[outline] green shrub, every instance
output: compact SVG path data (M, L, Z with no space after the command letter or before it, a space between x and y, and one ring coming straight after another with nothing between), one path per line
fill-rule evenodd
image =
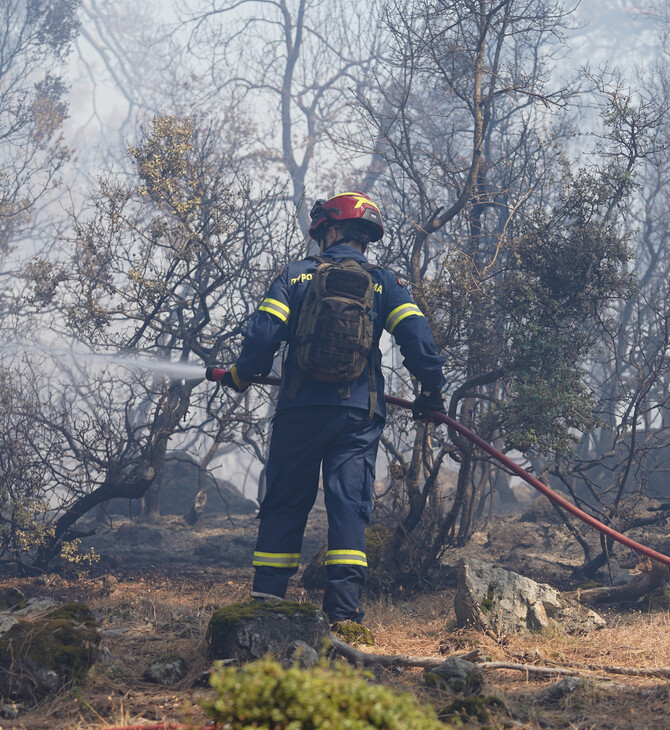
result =
M433 706L421 706L412 695L369 683L364 675L345 664L337 663L332 668L323 664L309 670L304 670L295 665L287 669L268 658L239 668L219 667L212 674L210 682L217 694L213 700L202 703L205 709L215 722L239 730L261 729L274 730L370 730L376 728L392 730L406 729L417 730L444 730L446 726L438 720Z

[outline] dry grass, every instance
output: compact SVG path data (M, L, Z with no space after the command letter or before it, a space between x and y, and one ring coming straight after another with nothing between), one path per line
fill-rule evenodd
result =
M106 660L95 665L85 685L70 688L30 710L24 710L17 721L0 720L1 729L52 730L63 728L94 730L129 724L183 722L203 725L206 720L197 702L209 689L195 686L197 678L208 668L204 635L213 608L247 599L252 569L198 568L170 574L144 570L133 577L128 573L112 588L101 579L46 582L32 579L3 581L4 585L16 585L29 596L49 594L58 600L82 600L99 613L103 622ZM582 636L506 636L497 640L469 631L456 630L453 623L453 591L442 591L429 595L368 600L366 622L376 635L377 645L368 650L376 653L445 656L477 648L491 660L586 669L588 665L606 665L632 668L670 666L670 613L609 612L607 629ZM663 679L610 675L593 671L593 678L557 702L543 701L541 693L560 680L537 678L512 670L485 671L485 693L503 698L508 709L495 714L488 727L642 730L646 727L661 730L670 726L670 681ZM189 663L188 677L168 689L145 681L143 672L151 661L166 653L180 653ZM381 680L415 692L420 698L442 707L452 699L449 695L425 688L420 669L400 672L381 671ZM320 604L321 594L303 590L295 582L287 598ZM482 727L476 721L466 727Z

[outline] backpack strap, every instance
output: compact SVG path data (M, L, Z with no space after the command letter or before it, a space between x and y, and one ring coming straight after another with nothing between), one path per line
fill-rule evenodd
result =
M306 377L306 373L300 368L296 368L296 371L293 378L288 386L286 393L287 399L292 400L295 398Z
M287 399L292 400L295 398L306 378L306 373L299 368L296 368L296 372L291 382L287 384L286 395ZM289 331L289 347L293 347L297 344L297 340L295 332L299 317L299 310L292 319L292 326ZM305 261L312 260L316 261L318 266L327 262L327 259L317 255L306 256Z
M368 420L372 420L374 416L378 399L376 379L376 366L378 358L378 348L373 345L368 362L368 370L369 374L368 378L369 390L369 397L370 403L368 415Z

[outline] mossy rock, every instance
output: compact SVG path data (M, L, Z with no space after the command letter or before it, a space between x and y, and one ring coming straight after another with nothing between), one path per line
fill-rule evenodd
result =
M284 668L277 662L262 660L239 668L228 667L217 669L212 675L210 682L217 695L204 703L205 712L218 724L225 727L294 728L313 730L320 728L357 728L361 730L373 730L377 728L405 728L413 730L445 730L451 726L439 722L434 707L419 704L413 695L369 682L369 676L339 662L332 667L321 665L305 670L295 666Z
M358 644L373 646L376 642L375 637L372 631L366 627L354 621L341 621L334 623L331 627L331 631L336 634L349 644L353 645Z
M80 681L98 657L101 634L90 610L82 604L70 603L52 610L37 618L17 617L17 621L0 639L0 680L0 690L4 696L16 699L36 700L75 680Z
M15 610L22 608L26 605L26 598L24 594L16 588L10 587L0 588L0 611Z
M64 620L71 621L76 624L80 624L90 628L97 628L98 624L92 612L86 605L75 602L71 602L66 604L61 605L45 614L44 618L52 620Z
M324 614L314 604L286 601L252 602L233 604L216 610L210 620L207 631L210 659L235 659L240 662L253 661L268 655L281 659L291 656L296 642L303 642L320 653L329 632L329 624Z

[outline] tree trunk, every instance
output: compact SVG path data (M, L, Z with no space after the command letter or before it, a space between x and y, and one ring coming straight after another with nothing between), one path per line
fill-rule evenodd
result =
M186 523L193 526L199 521L201 517L207 502L207 487L199 490L194 499L189 512L185 516Z
M160 483L155 479L146 492L143 499L142 518L144 522L155 523L159 522L160 516Z
M631 582L621 586L607 587L599 587L578 591L573 594L580 602L592 605L604 603L627 602L635 601L656 589L664 586L668 578L668 567L660 563L648 561L647 569L635 577Z

